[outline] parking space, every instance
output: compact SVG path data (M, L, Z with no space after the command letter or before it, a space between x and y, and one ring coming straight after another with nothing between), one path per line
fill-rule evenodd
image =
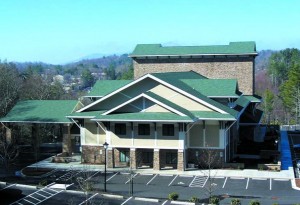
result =
M153 178L154 174L139 174L135 176L134 179L134 183L137 184L145 185Z
M163 186L168 186L171 182L172 184L172 180L174 180L177 175L176 176L172 175L154 175L147 183L147 185L151 185L158 186L156 185Z
M224 183L222 187L223 188L234 190L237 190L246 189L248 178L240 177L226 177Z
M270 179L264 178L250 178L248 182L248 186L246 186L246 189L253 190L257 190L258 188L264 190L269 190L270 188Z
M129 173L121 172L122 173L115 174L108 178L107 179L107 183L110 184L124 184L130 179L130 175Z
M206 184L205 182L204 188L209 189L209 186L213 186L215 190L218 189L222 189L225 181L226 179L226 177L212 177L209 179L207 179Z
M271 189L275 191L286 190L292 190L291 185L291 181L287 179L272 179L271 182Z
M175 178L175 180L169 185L172 186L178 186L189 187L189 186L195 177L194 176L184 175L179 175L179 176Z

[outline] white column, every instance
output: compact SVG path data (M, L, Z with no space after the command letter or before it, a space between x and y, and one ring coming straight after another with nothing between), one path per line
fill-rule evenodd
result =
M220 122L219 129L219 147L223 149L225 148L224 144L225 142L224 138L225 136L224 135L223 122Z
M134 125L132 121L130 124L131 133L132 143L132 147L134 147Z
M85 137L85 128L84 127L80 127L80 135L81 145L85 145L86 144Z
M206 128L205 121L206 120L203 120L203 147L204 147L208 146L206 144L206 129L205 126Z

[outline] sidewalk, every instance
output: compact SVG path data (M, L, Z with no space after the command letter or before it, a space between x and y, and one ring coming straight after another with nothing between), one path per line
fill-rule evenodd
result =
M221 169L217 169L211 170L210 175L214 177L232 177L255 178L261 178L284 179L294 179L294 175L293 168L291 167L287 170L283 170L279 172L269 171L262 171L254 169L234 170ZM76 158L76 162L62 163L51 163L51 157L36 163L27 167L32 167L58 169L85 169L98 171L104 170L104 165L86 164L81 164L80 156L73 156ZM202 170L196 169L184 171L170 170L155 170L148 168L150 169L139 169L135 170L135 173L163 174L182 175L208 175L210 170ZM107 168L107 171L122 172L128 172L130 168Z

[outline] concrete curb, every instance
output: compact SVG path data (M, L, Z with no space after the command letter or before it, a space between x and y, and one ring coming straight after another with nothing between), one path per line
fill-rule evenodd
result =
M193 202L179 201L171 201L171 204L175 204L184 205L195 205L195 203Z
M101 196L109 198L115 198L120 199L124 199L124 197L120 195L108 194L101 194Z
M133 199L140 201L153 202L159 202L159 199L147 198L140 197L136 197Z
M300 188L296 186L296 179L293 179L291 180L292 188L296 190L300 190Z
M0 185L2 185L6 186L8 184L6 182L2 182L1 180Z
M14 185L18 187L28 188L35 189L40 189L36 186L30 185L19 184Z

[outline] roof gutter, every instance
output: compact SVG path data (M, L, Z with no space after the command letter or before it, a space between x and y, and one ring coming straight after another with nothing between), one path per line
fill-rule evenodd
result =
M157 55L153 54L147 55L148 54L142 55L129 55L129 57L159 57L168 56L172 57L189 56L238 56L249 55L253 55L257 56L259 54L256 52L252 53L248 53L228 54L223 53L213 54L214 53L206 54L185 54L181 55L177 54L163 54Z

